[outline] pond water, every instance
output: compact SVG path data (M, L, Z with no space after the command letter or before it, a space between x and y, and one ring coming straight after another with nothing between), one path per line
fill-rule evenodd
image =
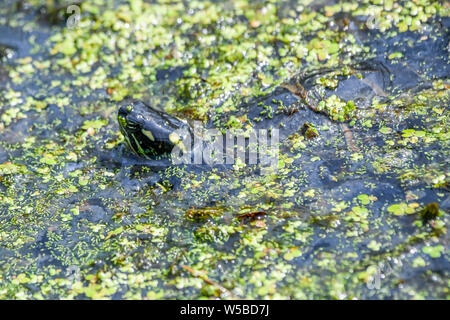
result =
M449 181L449 4L441 1L221 1L83 1L68 13L65 1L7 0L0 5L0 298L5 299L159 299L163 298L336 299L447 299L449 295L449 237L446 229L450 204ZM274 128L281 130L277 167L262 173L261 166L242 163L227 166L171 165L163 159L140 159L128 150L117 121L117 111L123 100L132 97L187 121L202 121L206 127L236 132Z

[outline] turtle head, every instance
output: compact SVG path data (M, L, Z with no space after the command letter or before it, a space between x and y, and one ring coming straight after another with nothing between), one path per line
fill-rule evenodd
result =
M119 108L118 115L118 120L120 129L129 148L137 155L149 158L170 153L174 146L182 140L179 133L180 131L190 133L189 126L184 122L174 117L153 108L138 100L128 100Z

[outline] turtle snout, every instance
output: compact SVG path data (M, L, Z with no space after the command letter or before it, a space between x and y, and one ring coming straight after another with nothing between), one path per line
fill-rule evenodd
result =
M142 126L142 118L134 109L132 105L126 104L120 107L118 111L118 120L121 127L129 131L134 131L139 130Z
M118 116L126 118L129 113L129 106L125 105L123 105L119 108L118 112Z

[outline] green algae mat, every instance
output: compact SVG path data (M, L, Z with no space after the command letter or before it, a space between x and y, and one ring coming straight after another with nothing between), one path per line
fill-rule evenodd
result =
M449 234L449 101L450 7L448 2L423 0L406 1L378 0L348 1L181 1L175 0L73 1L5 0L0 5L0 299L444 299L450 298ZM205 127L244 132L254 129L280 129L277 169L262 174L258 166L236 161L232 166L171 165L161 160L135 157L126 145L117 120L118 107L131 97L186 121L201 121Z

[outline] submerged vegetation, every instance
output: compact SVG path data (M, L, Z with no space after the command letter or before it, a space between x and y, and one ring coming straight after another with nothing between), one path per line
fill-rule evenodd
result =
M69 16L60 1L6 0L0 4L0 299L92 299L231 298L294 299L449 298L448 212L450 208L449 177L449 2L420 0L408 1L373 0L355 1L186 1L96 0L79 2L81 18L75 29L66 26ZM268 125L281 129L278 169L262 175L256 167L237 162L232 168L201 166L171 166L135 158L127 150L117 122L118 103L128 97L139 99L163 111L221 129L250 129Z

